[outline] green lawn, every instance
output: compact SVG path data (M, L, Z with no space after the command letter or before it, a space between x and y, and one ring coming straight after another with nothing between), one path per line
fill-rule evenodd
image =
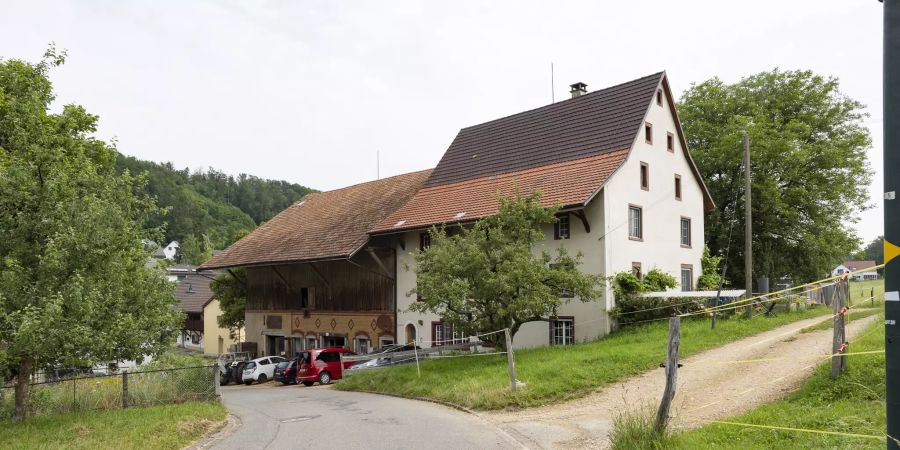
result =
M830 378L830 362L819 365L813 377L798 391L783 401L762 406L750 412L726 420L735 422L883 436L886 428L885 409L885 359L883 354L848 356L848 369L835 381ZM693 449L714 448L768 448L791 449L827 448L885 449L885 440L824 435L802 432L772 430L721 424L711 424L700 429L675 435L671 443L677 448ZM884 350L884 325L880 319L851 344L851 352Z
M389 368L362 371L343 380L336 385L337 389L381 392L447 401L471 408L484 410L535 406L585 396L599 387L654 368L665 359L668 325L666 320L628 328L595 342L559 347L550 347L515 351L518 379L527 384L514 395L510 393L505 355L464 357L422 362L421 377L417 376L415 364L411 364ZM757 315L749 321L741 318L719 319L716 330L710 331L709 319L685 319L682 325L681 355L685 357L722 344L778 327L801 319L830 314L830 308L816 307L795 312L780 312L771 317Z
M867 305L871 305L869 299L872 288L874 288L874 305L877 306L884 303L884 280L879 278L878 280L858 281L850 281L850 301L852 305L858 305L861 301Z
M862 319L882 312L884 308L864 308L860 309L852 309L847 314L847 325L856 320ZM801 330L802 333L806 333L833 328L833 321L825 321L812 326L806 327Z
M226 409L219 403L196 402L141 408L133 408L122 410L80 412L35 418L24 423L0 422L0 446L7 449L84 449L107 448L130 449L180 449L222 424L226 416Z

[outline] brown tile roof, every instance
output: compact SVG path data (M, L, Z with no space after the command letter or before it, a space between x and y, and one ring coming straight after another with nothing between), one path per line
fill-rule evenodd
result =
M373 234L386 233L425 227L434 224L464 222L496 214L499 207L497 195L508 196L514 195L517 189L523 196L540 190L542 194L541 203L546 206L559 205L563 207L585 205L596 191L625 159L629 151L625 149L571 161L556 163L495 176L488 176L455 183L423 188L404 205L382 220L370 230Z
M855 271L877 266L876 262L872 260L858 261L850 260L852 261L846 261L842 264L846 267L851 271Z
M664 76L662 71L642 78L521 113L462 129L447 150L426 183L428 187L523 170L566 161L576 160L608 152L631 148L659 85Z
M419 189L432 171L424 170L360 184L327 192L309 194L262 225L218 255L201 265L198 270L312 260L347 258L364 245L368 239L367 231L406 202Z
M202 313L204 305L213 298L213 293L210 288L211 276L207 275L189 274L182 280L178 284L175 295L179 302L179 307L186 312L191 313Z

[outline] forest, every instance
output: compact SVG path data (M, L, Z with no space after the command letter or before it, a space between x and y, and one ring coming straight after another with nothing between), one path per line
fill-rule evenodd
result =
M176 240L191 247L198 245L209 246L213 249L223 249L303 196L315 190L298 184L275 180L262 179L253 175L243 174L232 176L211 168L201 171L175 168L172 163L157 163L119 154L116 163L117 172L127 170L134 175L146 173L148 179L142 193L156 197L158 205L166 209L164 214L153 219L147 225L153 227L165 225L165 242Z

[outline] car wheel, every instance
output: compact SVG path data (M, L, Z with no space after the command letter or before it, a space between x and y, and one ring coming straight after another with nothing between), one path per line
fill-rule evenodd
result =
M321 385L326 385L330 383L331 381L331 376L329 372L322 372L319 376L318 380Z
M254 382L253 381L252 379L247 379L249 380L244 380L244 384L249 386L250 385Z
M267 380L267 376L264 374L260 374L257 380L258 384L262 384L269 380Z
M302 383L303 385L308 387L313 385L315 383L311 381L303 381Z

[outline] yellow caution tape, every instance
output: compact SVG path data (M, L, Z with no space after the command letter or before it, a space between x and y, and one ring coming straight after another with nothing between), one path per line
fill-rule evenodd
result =
M802 432L851 437L885 440L887 436L872 435L864 434L839 432L831 431L808 429L762 425L725 421L721 421L713 420L712 423L739 426L760 428L769 429Z
M883 354L885 350L877 350L873 351L854 352L842 353L838 353L823 355L813 355L786 357L777 357L753 359L737 360L714 361L710 361L711 363L722 364L735 364L759 362L777 361L787 359L818 359L816 358L828 359L839 356L850 356L874 354Z

